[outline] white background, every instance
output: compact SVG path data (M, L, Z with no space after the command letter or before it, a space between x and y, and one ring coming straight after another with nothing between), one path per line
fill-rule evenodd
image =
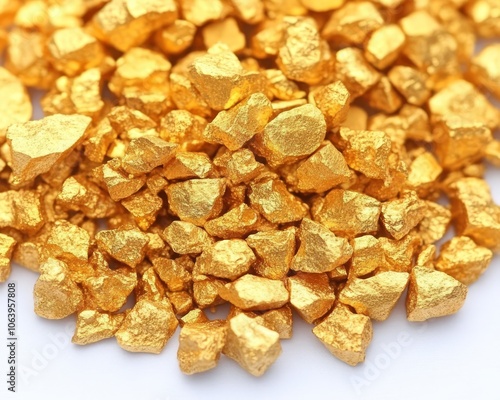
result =
M49 321L36 316L33 310L32 289L38 275L15 265L9 281L17 283L18 381L16 395L7 392L7 322L6 318L7 298L7 284L0 284L0 399L33 400L86 400L90 399L151 400L192 400L205 399L230 400L304 399L333 400L357 399L454 400L500 400L500 257L497 256L490 267L479 281L470 286L467 300L463 308L455 315L422 323L411 323L406 320L403 297L387 322L374 323L374 338L367 352L366 362L353 368L334 358L311 332L312 327L296 316L293 339L282 342L283 353L262 378L256 378L248 374L233 361L222 356L218 368L203 374L185 377L179 370L176 357L178 338L178 330L160 355L128 353L120 348L113 339L83 347L73 345L70 341L75 322L73 317L60 321ZM487 175L496 202L500 204L500 171L490 168ZM41 117L38 109L34 118Z

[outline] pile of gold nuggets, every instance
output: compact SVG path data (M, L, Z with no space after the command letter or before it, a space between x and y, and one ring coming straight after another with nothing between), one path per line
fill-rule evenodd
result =
M372 336L372 320L385 321L406 289L407 320L421 321L458 312L465 300L468 286L481 276L500 247L500 207L494 203L484 178L485 161L500 166L500 141L493 136L500 126L500 112L490 100L500 94L500 0L55 0L0 0L0 46L4 61L0 73L0 282L8 280L12 261L40 274L34 289L34 311L43 318L60 319L76 314L75 344L83 345L114 337L126 351L160 353L180 324L178 362L184 374L198 373L216 367L221 354L233 359L252 375L261 376L281 354L280 340L292 337L292 311L313 326L312 333L338 358L351 366L363 361ZM32 101L27 89L43 91L41 105L46 117L32 122ZM210 320L206 311L228 303L231 307L226 320ZM476 54L474 50L480 37L486 45Z

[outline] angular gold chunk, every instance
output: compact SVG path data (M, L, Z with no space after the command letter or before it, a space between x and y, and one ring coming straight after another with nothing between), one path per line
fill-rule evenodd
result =
M308 323L312 323L327 313L332 307L335 300L334 289L330 286L328 276L322 273L305 273L299 272L298 274L288 278L287 283L290 293L290 303L297 311L302 318Z
M76 312L83 305L83 297L81 289L78 286L70 277L68 268L64 262L54 259L50 259L43 263L40 267L41 274L36 283L33 291L34 299L34 307L35 313L41 317L49 319L62 319Z
M385 227L392 237L398 240L405 236L424 218L427 205L425 201L421 200L415 192L411 191L406 193L400 198L383 203L381 209L381 220Z
M346 47L336 53L336 71L335 78L343 82L351 96L351 100L361 96L376 84L381 79L381 74L370 65L365 59L362 50L352 47Z
M262 93L254 93L231 109L219 112L213 121L208 124L204 132L204 137L208 142L222 144L232 151L238 150L255 135L263 131L266 125L269 121L273 112L270 100Z
M361 277L369 274L384 264L384 252L381 244L379 240L373 236L369 235L365 235L355 238L352 243L353 251L350 272L357 277Z
M364 1L359 2L348 2L338 10L333 12L329 20L323 29L323 36L329 39L335 39L345 43L359 44L363 43L369 34L379 28L384 24L384 20L375 6L372 2ZM391 36L391 42L395 37Z
M235 281L227 284L219 289L219 293L222 298L228 301L235 306L243 310L267 310L279 308L285 305L289 299L289 293L282 281L278 280L274 280L247 274Z
M279 224L299 221L307 215L307 206L300 200L289 192L285 184L280 180L272 180L274 179L250 184L250 190L249 197L251 206L270 222Z
M322 112L326 120L329 129L339 126L347 117L350 105L350 93L341 81L337 81L335 82L321 87L311 93L311 95L313 102Z
M122 168L127 172L131 174L138 175L150 172L156 167L167 164L170 159L174 156L174 153L178 146L175 144L167 142L154 136L144 136L132 141L128 147L125 155L122 160Z
M311 273L319 273L328 272L347 262L352 257L352 248L346 238L337 237L327 228L321 224L304 217L300 226L298 237L301 243L297 253L293 259L291 267L293 270Z
M293 257L295 253L295 231L290 229L282 231L273 230L265 232L261 232L248 236L246 240L248 244L259 258L253 268L257 274L263 277L271 279L283 279L287 274L290 268Z
M288 164L297 161L310 155L318 149L325 137L326 131L326 124L324 116L318 108L310 104L307 104L281 113L266 126L262 134L257 135L254 145L259 153L266 158L270 165L274 167L284 164Z
M252 208L243 203L242 204L234 208L225 214L215 219L209 221L204 225L205 229L209 235L225 239L241 238L256 230L259 223L259 214Z
M276 62L287 78L312 85L319 83L327 78L330 73L329 67L332 65L332 57L327 43L321 37L314 19L307 17L287 17L283 18L284 30L283 42L278 51L278 57Z
M488 267L493 256L492 251L484 247L476 245L473 240L466 236L458 236L443 245L435 266L438 271L444 272L453 277L465 285L469 285L477 280L485 271Z
M390 138L385 132L377 131L353 131L343 130L347 139L346 148L344 152L345 159L350 167L355 170L361 172L369 178L382 179L388 174L388 161L391 151L391 142Z
M102 62L105 56L103 48L100 42L94 37L90 35L82 28L77 27L56 30L52 35L47 46L51 57L52 63L56 69L68 76L74 76L91 68L99 66Z
M313 207L312 212L314 219L319 222L338 235L352 237L362 234L377 232L378 228L378 223L381 207L380 202L369 196L357 192L339 189L334 189L327 194L325 198L320 201Z
M365 57L370 63L378 69L382 70L393 64L399 56L405 42L405 35L399 26L394 24L388 24L381 27L374 31L368 40L365 49Z
M137 229L117 229L113 230L108 230L100 231L96 236L96 241L99 248L107 253L115 259L133 268L135 267L144 259L147 245L149 241L149 237L144 233Z
M451 218L451 211L447 208L431 201L426 201L427 208L426 208L423 219L420 222L417 228L418 234L424 244L432 244L443 238L450 224Z
M433 120L437 121L446 116L454 115L469 120L477 122L481 122L489 128L494 129L498 126L500 119L498 111L489 101L474 85L467 81L463 80L454 80L439 91L429 100L429 107L431 114Z
M209 220L216 217L221 213L223 204L223 197L226 187L226 183L224 179L193 179L188 181L172 184L167 187L166 191L171 210L183 221L190 222L201 227Z
M43 252L49 258L55 258L65 262L69 268L71 278L76 282L80 282L94 273L93 269L88 264L91 239L89 233L84 229L65 220L57 220L51 228Z
M262 376L266 371L276 360L281 352L281 347L278 333L261 325L254 319L249 317L244 314L240 314L230 320L228 324L227 338L223 351L225 355L233 359L248 372L255 376Z
M434 128L435 151L438 159L443 167L449 169L458 169L471 164L481 159L485 153L485 147L492 139L491 133L490 129L481 122L469 121L462 116L456 116L444 117Z
M158 354L162 351L166 344L177 328L178 322L168 300L156 301L157 302L141 298L127 314L121 326L115 334L118 344L124 349L131 352L142 352Z
M218 111L230 108L243 99L254 93L263 91L265 83L265 79L260 73L251 71L245 71L237 57L224 45L219 44L211 48L206 55L196 58L188 68L189 78L201 95L204 101L213 109Z
M133 291L137 284L137 274L126 268L120 268L116 270L112 270L106 266L96 268L98 274L87 278L82 284L86 305L97 310L109 312L117 312L126 302L128 297Z
M372 319L380 321L386 320L395 306L407 285L409 278L409 274L405 272L397 272L389 271L382 272L371 277L364 279L355 278L347 283L343 290L339 293L339 301L354 308L357 313L366 315Z
M487 182L478 178L464 178L457 181L451 185L452 213L453 214L458 235L470 236L478 244L496 250L500 248L500 207L494 203L490 193L490 189Z
M183 152L179 150L175 155L172 161L167 164L164 169L164 176L169 180L176 180L196 178L206 178L212 175L213 167L210 159L206 153Z
M227 326L225 321L219 320L214 320L216 321L192 323L185 324L180 331L179 340L179 346L177 356L179 362L179 366L182 372L189 375L206 371L216 367L218 363L221 353L226 341Z
M295 190L301 192L309 192L320 193L328 191L334 187L348 182L352 177L352 173L348 166L344 157L341 152L336 149L331 142L326 141L316 152L307 159L293 166L291 171L287 171L286 179L288 184L292 185Z
M157 195L147 189L143 191L130 196L122 201L122 205L128 210L133 217L139 228L144 231L148 229L156 220L157 215L163 207L163 200Z
M152 32L161 27L174 22L177 17L177 9L175 1L171 0L163 1L153 0L149 0L138 2L131 0L113 0L109 2L94 15L92 22L92 26L98 38L110 44L121 51L125 51L133 47L141 44L149 37Z
M204 230L189 222L178 221L174 221L163 231L163 236L166 242L169 244L173 251L179 254L197 254L201 253L213 243L209 236Z
M335 307L331 314L313 329L313 332L318 338L333 355L348 364L354 366L364 361L366 350L372 338L372 325L369 317L352 313L347 307L339 305Z
M229 279L233 280L248 272L251 266L256 260L254 253L244 240L238 239L232 239L230 240L223 240L215 243L206 249L197 259L195 267L199 274L209 275L221 278Z
M113 337L123 321L125 316L124 314L114 314L102 313L95 310L84 310L78 313L76 327L72 342L79 345L85 345L97 342L109 338Z
M415 266L411 273L408 293L406 301L407 317L409 321L424 321L430 318L440 317L456 313L463 305L468 291L467 286L445 273L440 271L436 271L422 266Z
M22 183L27 182L39 175L46 172L70 154L73 149L84 140L91 123L91 118L79 115L56 115L46 117L41 120L27 122L23 124L11 125L7 131L7 141L11 150L13 177L14 183Z

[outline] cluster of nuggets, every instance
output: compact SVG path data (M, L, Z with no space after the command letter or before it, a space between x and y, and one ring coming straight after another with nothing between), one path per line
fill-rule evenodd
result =
M500 207L494 203L484 177L483 159L500 166L500 142L492 135L500 126L500 115L487 96L500 97L500 44L490 44L474 55L477 37L500 37L500 2L496 0L384 0L362 1L328 0L0 0L0 45L6 61L0 69L0 282L9 278L11 260L41 274L34 288L35 313L47 319L61 319L76 313L75 343L82 345L113 337L127 351L160 353L180 323L178 358L181 370L189 375L215 368L222 352L255 376L262 375L281 353L280 340L292 337L292 310L314 327L313 332L336 357L352 366L363 361L372 336L372 320L385 321L406 289L407 319L417 322L454 313L464 304L468 286L479 278L500 246ZM46 90L40 104L47 117L31 122L32 106L26 87ZM210 320L204 312L225 303L232 305L226 320ZM455 235L438 249L436 245L454 226Z

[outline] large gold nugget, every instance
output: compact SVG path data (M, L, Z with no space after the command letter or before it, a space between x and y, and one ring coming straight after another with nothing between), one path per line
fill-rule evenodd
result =
M463 305L468 291L466 286L457 280L443 272L437 271L421 266L415 266L412 271L406 303L407 311L407 317L409 321L424 321L430 318L434 318L448 315L456 313Z
M124 320L125 314L115 314L101 313L95 310L84 310L78 314L76 327L72 342L79 345L85 345L97 342L109 338L113 337L115 333Z
M171 210L183 221L192 223L199 226L203 226L208 220L217 217L222 210L223 204L223 197L226 187L226 183L224 179L194 179L187 181L173 184L168 186L166 190Z
M11 150L12 166L14 181L18 183L28 182L37 176L48 171L55 165L69 155L74 148L83 141L92 121L89 117L78 115L53 115L38 121L33 121L17 125L11 125L7 132L7 140Z
M321 223L336 234L344 236L356 236L360 234L377 232L380 212L380 202L373 198L364 194L352 191L338 189L334 189L328 193L326 197L320 201L313 207L312 212L314 219Z
M19 79L4 68L0 67L0 144L5 140L6 129L11 125L15 123L23 123L29 121L32 115L32 104L28 92Z
M148 38L153 31L174 21L177 16L177 9L175 1L171 0L144 0L140 2L132 0L113 0L108 3L96 13L92 21L92 27L99 38L115 47L119 50L124 51L141 44Z
M224 354L233 359L252 375L257 376L263 375L266 371L276 360L281 352L281 347L278 333L261 325L254 319L249 317L242 313L229 320L226 343L223 350Z
M299 237L301 244L296 255L293 260L291 267L293 270L312 273L319 273L328 272L349 261L352 255L352 248L346 239L337 237L323 225L306 218L304 218L299 229Z
M281 113L267 125L262 134L257 135L254 145L259 153L265 157L271 166L277 166L294 162L306 157L313 153L321 144L325 137L326 131L326 124L324 116L318 108L310 104L307 104Z
M225 321L219 320L214 321L193 323L187 323L182 327L179 337L179 346L177 356L181 371L189 375L206 371L216 367L226 340L226 333L227 329Z
M313 329L313 333L318 337L333 355L350 365L354 366L365 360L365 352L372 338L372 325L369 317L352 313L346 306L339 305L333 310L331 314Z
M254 253L244 240L240 239L233 239L219 241L205 249L205 251L196 259L195 271L200 274L211 275L220 278L230 279L232 280L237 278L248 272L251 266L256 260Z
M74 281L70 278L68 269L65 263L54 259L50 259L40 266L41 274L36 283L34 289L34 305L35 313L43 318L52 319L62 319L76 312L83 303L83 296L81 290Z
M332 307L335 300L334 289L330 286L328 276L320 273L299 273L287 279L287 283L290 291L290 303L297 311L306 322L311 323L325 315Z
M10 274L11 270L11 259L12 253L16 244L16 240L10 236L6 235L0 233L0 283L5 282L8 278Z
M372 277L365 279L355 278L347 283L346 287L340 292L339 301L353 307L357 313L364 314L375 320L383 321L387 319L407 285L409 277L409 274L405 272L397 272L390 271L386 272L382 272Z
M488 267L493 256L492 250L476 245L473 240L466 236L457 236L442 246L440 254L436 263L436 269L440 271L444 272L458 280L464 284L468 285L476 281L485 271Z
M168 300L156 301L142 299L137 302L132 310L126 315L125 319L115 335L119 345L125 350L133 352L144 352L158 354L162 351L166 344L177 328L178 322Z
M221 297L230 302L237 307L244 310L266 310L279 308L285 305L289 299L289 293L282 281L268 279L248 274L235 281L227 284L219 289L219 293Z

